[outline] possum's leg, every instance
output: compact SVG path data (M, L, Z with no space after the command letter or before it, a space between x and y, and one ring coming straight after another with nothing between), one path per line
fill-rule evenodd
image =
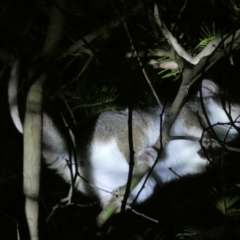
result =
M134 161L138 164L135 166L132 178L131 188L132 191L129 196L128 203L129 204L131 204L134 198L137 196L139 191L141 191L140 195L137 200L138 202L142 202L143 201L151 195L156 184L156 181L151 177L148 178L146 183L143 189L141 190L142 187L146 178L144 176L150 167L152 167L158 156L158 152L153 148L149 147L136 154L135 158L138 158ZM118 205L118 207L120 207L125 193L126 186L124 185L113 190L113 198L117 199Z

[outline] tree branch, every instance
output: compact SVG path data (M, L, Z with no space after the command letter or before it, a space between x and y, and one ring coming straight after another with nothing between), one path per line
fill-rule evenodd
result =
M42 117L41 115L42 111L42 93L43 85L46 75L45 73L40 73L39 77L37 77L37 82L33 78L33 83L27 95L24 128L24 192L26 199L25 209L31 240L38 240L38 212L39 186L40 182L41 150ZM54 5L52 7L51 17L44 46L41 54L43 62L48 60L56 54L59 44L63 35L64 23L64 17L59 8L63 7L67 1L57 0L58 6ZM39 72L38 65L36 68L30 71L35 79L35 74Z

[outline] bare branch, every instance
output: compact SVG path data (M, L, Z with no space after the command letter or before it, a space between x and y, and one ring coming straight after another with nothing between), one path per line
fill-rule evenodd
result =
M155 98L159 106L162 107L162 105L153 87L149 78L148 77L146 72L138 55L137 54L137 59L142 71L145 78L150 87ZM132 52L136 52L130 33L128 30L127 26L125 22L123 22L129 39L130 41Z
M185 0L184 4L179 13L178 18L179 19L180 19L182 15L184 10L185 10L188 0Z
M150 63L148 64L153 66L153 68L157 69L162 68L160 69L165 69L178 70L178 64L174 61L164 61L152 60L149 62Z
M225 45L237 40L239 38L240 34L240 30L238 30L234 33L229 35L230 34L226 34L215 39L208 43L208 45L197 55L193 57L179 44L177 40L167 28L165 24L161 21L158 10L157 6L155 3L154 10L154 14L155 20L163 34L168 41L170 45L171 46L172 46L179 56L183 58L190 63L195 65L199 63L201 59L212 54L220 45L221 43Z
M24 193L26 197L26 201L25 206L26 216L29 228L31 240L38 240L38 203L40 182L41 148L41 139L42 117L41 118L42 110L42 84L46 76L42 75L31 87L28 93L26 104L26 111L24 125L24 189Z
M142 217L147 219L155 223L159 223L159 221L148 216L146 216L146 215L139 212L133 209L129 206L127 204L127 208L131 210L131 211L137 215L142 216Z
M140 3L132 8L126 15L119 17L115 20L113 21L109 24L107 24L99 29L77 41L64 52L61 57L65 57L74 53L75 52L76 52L81 48L87 43L89 43L95 39L101 36L105 33L118 26L122 23L129 17L139 12L143 8L143 4L141 1Z
M62 57L65 57L72 54L76 52L81 48L87 43L89 43L95 39L101 36L105 33L113 28L119 26L117 25L121 24L124 19L123 17L123 19L119 19L110 23L109 25L106 25L101 28L98 30L84 37L84 38L77 41L65 51L62 55Z
M42 112L42 85L45 79L46 75L41 73L37 79L30 88L27 97L26 110L24 126L24 193L26 197L26 205L25 203L26 216L29 228L30 236L31 240L38 240L38 210L39 188L40 180L41 146L42 118L41 114ZM42 52L42 58L46 61L53 57L56 54L59 43L63 35L64 21L64 17L59 7L64 7L66 1L56 1L59 5L53 5L52 12L45 43ZM32 70L32 75L36 74L40 70L33 71L36 69Z

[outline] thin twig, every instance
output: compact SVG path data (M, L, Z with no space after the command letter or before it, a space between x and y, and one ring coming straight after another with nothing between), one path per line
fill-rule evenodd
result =
M182 15L184 10L185 10L188 0L185 0L184 4L179 13L178 18L179 19L180 19Z
M157 95L155 90L152 85L150 79L149 79L145 70L139 56L137 54L137 59L138 61L144 76L147 81L148 85L149 85L154 96L160 108L162 108L162 105ZM132 38L125 22L123 20L123 24L124 26L130 41L132 52L136 52L135 47L134 47Z
M148 216L146 216L146 215L135 210L130 206L127 205L126 208L131 210L131 211L137 215L142 216L142 217L147 219L153 222L158 223L159 223L159 221Z

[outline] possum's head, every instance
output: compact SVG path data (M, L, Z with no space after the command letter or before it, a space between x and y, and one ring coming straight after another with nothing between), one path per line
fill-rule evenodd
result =
M240 105L235 103L230 102L221 97L219 86L213 82L209 80L202 80L201 91L199 91L197 95L200 99L202 95L204 107L206 111L207 119L205 115L205 118L206 127L208 127L215 132L220 139L229 141L236 137L238 133L238 129L240 126Z

